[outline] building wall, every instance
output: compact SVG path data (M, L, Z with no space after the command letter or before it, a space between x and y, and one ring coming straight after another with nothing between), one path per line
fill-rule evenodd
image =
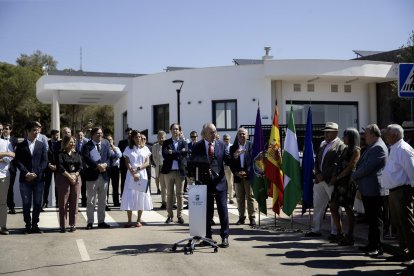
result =
M176 88L171 81L179 79L184 81L181 93L181 124L186 136L193 130L200 132L203 124L212 121L212 100L224 100L237 99L237 125L255 123L258 102L260 102L262 116L269 118L263 120L263 124L271 124L270 103L270 81L267 86L261 65L253 66L237 66L184 70L168 72L135 78L133 84L133 92L128 94L128 123L132 128L143 129L149 129L150 141L155 141L156 136L153 132L153 123L152 106L162 104L169 104L170 112L170 123L177 121L177 108L176 104L177 98ZM235 131L227 132L234 138Z

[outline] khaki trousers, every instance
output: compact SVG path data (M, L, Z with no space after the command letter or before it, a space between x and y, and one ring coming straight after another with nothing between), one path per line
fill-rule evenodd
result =
M105 219L105 214L106 200L108 185L108 180L105 180L100 174L98 179L94 181L86 181L87 203L87 223L94 223L94 213L96 202L96 197L98 200L98 208L97 213L98 223L103 223Z
M0 178L0 227L6 227L7 217L7 208L8 210L7 203L7 196L10 183L10 176L6 176L5 178Z
M255 218L255 205L254 198L250 183L247 179L242 179L240 183L235 183L237 201L237 205L240 219L244 219L245 217L246 202L247 200L247 209L248 215L250 220Z
M177 205L177 218L181 217L181 213L183 208L183 189L185 177L181 176L179 171L172 171L167 174L164 175L165 182L167 189L167 207L168 217L173 218L174 191L174 187L175 188L175 192Z

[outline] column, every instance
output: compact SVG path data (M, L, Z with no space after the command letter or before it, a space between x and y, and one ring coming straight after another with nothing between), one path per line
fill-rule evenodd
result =
M52 112L51 116L52 122L51 128L53 129L60 130L60 102L59 104L60 98L60 91L58 90L53 92L52 105Z

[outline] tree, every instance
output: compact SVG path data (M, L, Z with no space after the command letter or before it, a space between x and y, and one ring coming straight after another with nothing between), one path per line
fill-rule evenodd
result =
M25 122L31 119L42 121L48 120L45 116L50 118L50 112L46 115L48 108L37 100L35 96L35 86L37 79L41 76L37 72L28 67L22 67L0 62L0 101L2 104L0 107L0 116L2 121L9 122L13 125L14 131L22 135Z
M32 55L20 54L22 55L18 58L17 58L16 62L19 66L26 67L30 67L35 70L42 74L44 70L51 71L56 70L57 68L57 63L52 56L43 53L39 50L36 50Z

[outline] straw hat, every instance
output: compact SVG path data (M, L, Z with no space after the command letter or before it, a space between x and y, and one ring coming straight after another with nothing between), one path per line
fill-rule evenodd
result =
M321 131L338 131L338 124L333 122L328 122L325 124L325 128Z

